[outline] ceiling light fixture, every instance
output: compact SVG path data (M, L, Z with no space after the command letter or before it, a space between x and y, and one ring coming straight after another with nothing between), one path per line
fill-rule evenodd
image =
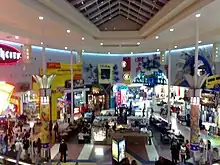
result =
M171 27L170 32L173 32L175 30L172 28Z
M83 38L82 36L82 40L85 40L84 36Z
M37 17L40 19L38 20L43 20L45 18L42 16Z
M201 16L200 12L199 14L198 12L195 16L198 18Z
M72 32L68 29L68 30L65 31L68 33Z
M110 54L110 52L107 53Z
M85 51L83 48L82 52L84 53Z
M202 41L198 41L199 44L203 42Z
M133 52L130 53L133 54Z
M101 47L103 44L104 43L100 43Z
M175 48L175 49L179 47L177 45L173 47Z
M155 36L155 39L159 39L159 36Z
M39 43L42 45L43 45L43 42Z
M84 4L83 0L82 3L81 1L82 5Z
M161 51L159 50L161 49L157 49L157 52Z
M137 41L137 45L140 45L142 43L138 42Z
M66 50L69 48L65 47L65 51Z
M15 39L19 39L19 36L15 36Z

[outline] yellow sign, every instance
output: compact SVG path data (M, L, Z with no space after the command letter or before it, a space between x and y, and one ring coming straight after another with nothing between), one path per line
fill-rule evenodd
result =
M129 72L124 72L123 75L123 79L125 84L130 84L131 82L131 73Z
M98 67L98 78L99 84L111 84L113 80L113 64L99 64Z
M42 144L49 144L49 127L50 109L49 103L45 104L41 104L40 107L40 117L42 125L41 128L41 136L42 134L41 138Z
M47 67L46 74L47 75L55 74L56 76L53 81L51 85L51 89L52 91L56 91L57 87L64 87L67 80L71 80L71 75L70 64L58 63L47 63ZM61 94L58 90L57 92L53 92L51 96L51 104L52 120L57 120L57 100L61 95ZM73 80L82 80L82 64L74 64L72 65L73 73ZM33 83L33 90L38 91L39 89L37 83ZM43 73L41 68L40 71L40 75L44 74Z

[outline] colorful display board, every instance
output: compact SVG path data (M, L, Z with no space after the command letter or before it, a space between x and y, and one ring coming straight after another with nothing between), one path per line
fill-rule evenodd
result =
M56 75L56 76L51 85L52 94L51 95L51 110L52 116L51 114L52 120L57 120L57 99L62 96L62 93L58 90L56 89L59 87L65 87L65 85L66 81L71 80L71 77L70 64L58 63L47 63L46 75L50 75L52 74ZM76 80L81 79L82 77L82 64L74 64L72 65L73 71L73 79ZM32 89L38 92L39 88L36 82L33 81L33 85ZM40 73L42 76L42 70L41 68Z
M5 109L6 111L6 109L8 105L14 89L15 87L12 85L5 82L0 82L0 99L1 97L0 102L0 115Z
M98 80L99 84L111 84L113 81L113 64L99 64L98 67Z

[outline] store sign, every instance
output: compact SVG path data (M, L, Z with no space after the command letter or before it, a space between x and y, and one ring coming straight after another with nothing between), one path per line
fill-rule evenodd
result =
M22 55L20 51L17 49L8 45L2 44L0 44L0 64L13 64L17 63L22 59Z

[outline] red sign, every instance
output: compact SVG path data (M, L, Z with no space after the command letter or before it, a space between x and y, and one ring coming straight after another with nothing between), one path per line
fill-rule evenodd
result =
M124 68L123 66L123 71L126 72L124 71L129 72L131 71L131 57L123 57L123 60L126 64Z
M60 69L61 68L61 64L60 63L52 62L51 63L47 63L47 68L50 69Z
M2 44L0 44L0 64L15 64L19 62L22 58L22 55L20 51L14 47L8 45Z

